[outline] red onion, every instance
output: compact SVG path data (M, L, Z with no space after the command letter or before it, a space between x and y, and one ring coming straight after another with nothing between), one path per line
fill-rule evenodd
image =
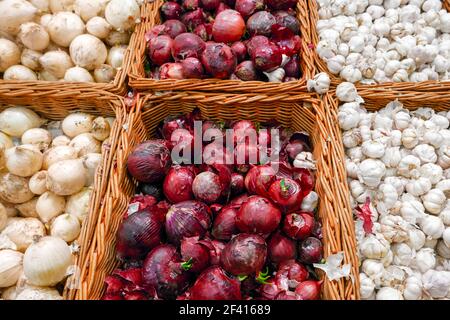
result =
M247 50L250 57L253 57L255 49L261 46L269 44L270 40L267 37L259 35L251 38L246 44Z
M233 164L234 160L233 156L226 148L219 144L215 143L212 143L205 146L203 152L203 162L208 165L217 164Z
M305 151L310 153L311 149L308 135L301 132L298 132L293 134L285 148L285 151L289 157L291 161L295 160L296 156L300 153Z
M171 53L173 45L173 41L171 37L167 35L162 35L150 40L149 46L149 57L154 64L160 66L170 61L172 57Z
M319 281L308 280L303 282L298 285L295 291L296 294L300 296L302 300L319 300L320 298L320 292L321 282Z
M195 198L206 203L211 204L217 202L221 196L223 191L221 187L220 180L218 175L212 172L203 172L196 176L193 183L192 188Z
M248 200L249 196L246 194L242 194L244 195L241 195L235 198L230 201L230 205L242 205L242 203L246 202Z
M160 215L149 208L137 212L128 217L124 220L119 228L117 236L117 243L116 247L117 255L120 260L135 259L141 258L147 254L150 250L159 245L161 241L163 224L164 222Z
M222 0L224 3L231 7L235 7L236 0Z
M236 0L235 8L244 18L248 18L249 17L257 11L262 10L264 9L265 5L264 0Z
M173 43L172 56L177 61L183 60L190 57L199 58L205 48L205 42L201 38L194 34L190 33L184 33L179 35L175 39Z
M280 263L275 278L280 287L281 286L287 289L295 289L298 285L300 283L308 279L309 273L305 266L299 263L294 260L287 260Z
M253 62L254 61L247 60L249 61L244 61L242 62L236 67L235 74L240 80L245 81L256 81L260 78Z
M211 233L214 238L221 240L231 240L232 236L238 233L239 231L236 226L236 217L239 207L235 205L228 205L223 208L216 217L213 223L213 227Z
M237 144L242 143L246 141L246 136L256 131L256 127L254 123L252 121L246 120L235 121L231 126L231 129L233 129L234 139L234 143Z
M260 35L269 37L272 32L272 25L276 24L276 20L274 16L270 13L266 11L260 11L253 14L247 21L247 29L251 36Z
M128 171L137 181L148 183L154 183L162 181L165 175L170 168L171 164L170 152L165 141L163 140L150 140L137 146L129 156L127 162Z
M130 201L130 205L133 204L137 204L138 206L136 211L140 211L153 206L158 202L156 198L152 196L135 195Z
M220 0L200 0L201 3L203 8L206 10L212 11L216 10L221 2Z
M199 237L192 237L188 238L184 238L181 242L181 246L180 249L182 258L185 262L182 266L188 271L198 273L202 271L207 268L210 264L210 259L209 248L203 244L199 241Z
M166 1L168 2L164 2L160 9L163 17L165 20L176 19L180 19L180 17L183 11L182 7L176 2L174 1Z
M164 299L174 299L187 288L189 279L189 274L184 271L182 267L182 263L180 255L177 251L176 247L167 244L163 244L155 248L149 253L144 262L143 269L143 283L145 288L154 288L159 296Z
M170 242L178 245L183 238L197 236L203 237L206 232L211 227L211 212L208 206L201 202L197 201L184 201L171 206L166 216L165 228L168 239Z
M213 26L213 37L216 42L231 43L240 40L244 34L246 25L244 20L238 11L233 10L229 9L223 11L216 16Z
M191 57L181 61L181 63L183 67L183 74L186 79L200 79L202 78L204 74L204 70L203 66L200 61L196 58Z
M242 233L233 238L226 246L222 253L221 260L221 264L224 269L225 270L236 276L242 276L256 274L261 271L265 263L267 254L267 246L264 239L261 236L252 234L246 234Z
M314 178L313 174L310 170L302 168L295 168L294 172L293 173L293 178L301 187L302 196L303 198L307 196L313 189L314 185Z
M225 243L217 240L201 240L202 244L209 248L210 261L211 265L219 265L220 263L221 255L226 245Z
M276 296L274 300L301 300L301 299L296 293L289 291L282 291Z
M295 259L296 255L296 242L284 236L280 232L276 232L278 233L273 234L268 242L268 254L270 261L276 264L291 259Z
M160 187L156 185L143 183L139 183L138 192L142 193L142 194L154 197L158 201L162 199L162 191Z
M117 294L105 294L102 298L102 300L126 300L121 296L123 295Z
M278 11L274 13L274 14L277 24L281 25L281 26L289 28L295 35L299 35L300 33L300 24L298 19L294 16L293 16L286 11Z
M233 51L237 58L237 61L239 62L244 61L247 55L247 50L246 45L242 42L240 41L236 41L238 42L233 43L231 47L232 51Z
M304 213L293 213L286 215L284 219L283 230L288 236L294 239L301 240L305 239L310 236L314 228L315 224L314 218L308 214Z
M235 69L237 62L236 57L230 47L224 44L212 43L207 43L206 48L201 56L201 60L207 72L215 78L220 79L228 79Z
M192 184L194 180L196 174L188 167L183 167L178 165L171 168L168 172L166 177L164 181L163 188L164 194L169 201L173 203L177 203L193 199Z
M322 249L323 249L321 241L317 239L312 237L308 237L303 241L302 242L299 247L299 257L302 262L311 264L312 263L317 263L321 261L322 259Z
M161 130L162 137L167 140L170 140L171 137L173 132L178 129L182 129L185 128L185 119L181 117L167 117L164 121Z
M179 35L187 32L186 26L180 21L178 20L172 20L174 19L165 21L163 25L165 26L167 34L172 38L174 39L175 38Z
M262 298L266 300L274 300L276 297L282 290L276 283L274 280L270 280L265 284L263 284L260 288L259 292Z
M223 269L217 266L209 268L202 273L199 276L189 291L191 300L240 300L242 299L239 280L227 276Z
M253 60L257 69L268 72L272 71L276 69L281 66L282 60L282 54L278 46L271 42L268 43L255 48L253 52L252 60Z
M318 239L322 239L323 238L322 231L322 226L320 222L319 221L315 221L315 224L312 232L312 236Z
M167 35L166 28L164 25L157 25L154 27L149 31L145 34L145 39L147 43L147 45L150 41L158 36L163 35Z
M193 32L203 40L206 41L208 41L212 39L212 24L210 23L204 23L206 24L201 24L196 27Z
M239 230L243 232L264 234L268 234L274 231L278 226L281 220L281 211L267 199L259 196L251 196L241 207L236 218L236 224Z
M285 77L283 80L283 82L288 82L297 81L298 79L299 78L291 77Z
M226 10L231 9L229 8L231 7L226 4L222 2L221 2L217 8L215 14L216 12L216 16L222 12Z
M256 140L255 142L247 142L238 144L235 149L235 163L239 165L249 164L253 164L254 165L260 162L260 151L258 147Z
M125 300L149 300L145 291L143 290L134 290L136 291L128 292L124 293L124 296Z
M200 0L182 0L182 4L185 9L188 10L194 10L198 8L199 8L200 2Z
M245 188L244 180L244 176L238 173L232 173L231 178L231 185L230 183L231 190L231 194L234 195L238 195L244 192Z
M297 55L293 55L284 67L285 73L287 77L292 77L298 79L299 79L301 75L300 72L300 66L299 59Z
M159 75L159 79L163 80L166 79L175 79L180 80L184 79L182 63L167 63L163 64L160 68Z
M206 22L205 18L205 14L201 8L186 13L182 15L181 20L181 21L188 29L189 30L194 30L197 26L205 23Z
M301 48L301 38L293 33L289 28L281 26L278 24L273 24L272 27L272 36L271 40L280 48L281 53L287 55L289 57L299 53L299 51Z
M286 213L292 212L300 209L301 204L303 199L302 191L300 185L295 181L288 178L285 178L274 181L269 188L269 198L274 202L284 209Z
M192 163L193 157L194 137L190 131L186 129L176 129L172 134L170 141L172 145L172 161L179 163L185 163L189 164ZM179 159L175 159L176 156Z
M298 1L299 0L266 0L266 4L271 8L274 10L286 10L295 7Z
M268 196L268 191L271 185L276 179L276 173L273 168L269 165L265 165L263 166L256 166L252 167L246 176L245 181L245 186L247 190L250 194L256 194L262 196Z

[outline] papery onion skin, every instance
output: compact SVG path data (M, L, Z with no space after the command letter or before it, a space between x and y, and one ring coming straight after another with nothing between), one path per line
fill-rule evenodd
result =
M295 55L291 57L289 61L283 68L285 71L286 78L287 77L300 78L301 74L300 70L299 57L296 55Z
M211 212L208 206L201 202L197 201L184 201L171 206L166 216L166 220L165 227L167 236L169 241L174 244L179 244L183 238L196 236L203 237L211 225Z
M305 213L302 212L298 213L292 213L285 216L283 225L283 229L284 233L293 239L301 240L305 239L311 235L314 229L315 225L315 221L312 215Z
M243 203L237 215L236 224L239 230L243 232L264 234L268 234L274 231L278 226L281 220L281 212L277 207L266 198L258 196L252 196L244 203Z
M198 8L199 8L200 4L200 0L183 0L181 1L183 6L186 10L194 10Z
M276 69L281 65L282 61L282 55L280 50L278 46L271 42L256 48L253 52L252 59L254 62L257 69L268 72L272 71Z
M259 79L258 71L256 70L255 65L252 61L248 60L242 62L236 67L235 74L240 80L245 81L258 81Z
M227 205L219 212L214 221L212 230L211 234L217 239L222 240L231 240L232 236L238 233L239 231L236 226L236 217L239 207L236 205Z
M289 28L295 35L299 35L300 33L300 24L298 20L295 16L293 16L286 11L278 11L274 13L274 14L277 24Z
M219 176L217 174L210 172L203 172L196 176L192 186L192 188L195 198L206 203L210 204L214 203L218 201L222 194L223 190L221 189Z
M148 183L156 183L162 181L165 175L170 168L171 164L170 152L165 141L161 140L151 140L141 144L135 148L128 158L127 163L128 170L132 176L141 182Z
M224 269L236 276L256 274L261 271L266 261L267 253L267 246L264 239L261 236L252 234L246 234L242 233L233 238L226 246L223 251L221 257L221 264Z
M160 66L167 62L171 61L172 55L173 41L170 36L165 35L161 35L149 41L149 57L154 64Z
M205 42L198 36L194 34L190 33L182 33L175 38L173 44L172 51L172 55L175 61L180 61L190 57L199 58L205 49Z
M201 3L203 8L206 10L213 11L218 7L221 2L221 0L200 0Z
M203 40L206 42L212 40L212 24L210 23L206 23L204 24L198 25L194 30L193 32Z
M299 260L305 263L317 263L321 261L323 256L322 257L322 253L323 247L321 241L317 239L312 237L309 237L302 241L299 247Z
M230 47L224 44L212 43L207 43L202 55L201 60L206 70L209 74L215 78L220 79L228 79L234 71L237 63L237 59Z
M231 45L231 48L234 53L236 56L238 63L244 61L247 55L247 49L246 45L242 42L241 41L237 41Z
M163 24L165 27L165 32L173 39L174 39L179 35L187 32L186 26L180 21L178 20L168 20L163 23Z
M284 236L279 232L272 235L268 242L268 254L270 261L275 264L296 258L296 242Z
M182 15L181 20L183 23L188 29L189 30L193 30L198 26L205 23L206 22L205 18L205 14L201 8L196 9L196 10L188 12Z
M168 172L166 176L163 184L163 188L164 194L169 201L173 203L177 203L193 199L194 197L192 190L192 184L195 177L195 173L190 168L186 167L178 166L173 166Z
M190 300L240 300L242 299L239 280L229 277L222 268L215 266L207 269L199 276L193 286L189 289Z
M158 296L164 299L173 299L180 294L187 288L189 279L189 274L183 270L181 265L182 263L180 255L177 251L176 247L168 244L164 244L153 249L147 256L144 262L143 269L143 285L146 290L151 290L156 289Z
M182 61L181 62L183 69L183 74L186 79L200 79L203 77L204 73L204 69L202 63L196 58L191 57L186 59Z
M181 15L183 11L182 7L176 2L174 1L167 1L162 5L160 9L163 16L165 20L176 19L180 19Z
M283 291L277 284L275 280L270 280L265 284L264 284L260 287L259 292L260 295L263 300L274 300L277 296L277 295Z
M165 63L160 67L159 74L159 79L163 80L166 79L173 79L180 80L184 79L183 68L182 64L180 63Z
M303 282L298 285L295 291L301 298L303 300L319 300L320 298L320 292L321 282L319 281L308 280Z
M243 175L238 173L232 173L231 178L230 189L231 187L231 194L235 196L240 194L244 192L245 190L245 179Z
M255 166L250 169L245 178L245 186L247 191L251 194L255 194L267 197L269 189L271 185L276 179L276 173L272 166L268 165L263 166Z
M271 200L282 208L283 208L286 213L293 212L299 209L301 205L303 198L302 191L300 185L295 181L288 178L284 178L279 180L274 181L271 185L268 193Z
M245 30L245 22L240 13L234 10L229 9L223 11L216 16L213 26L213 37L216 42L231 43L240 40L244 34Z
M269 43L270 41L266 36L258 35L251 38L251 39L246 42L247 51L249 56L252 57L256 48Z
M281 286L286 289L295 289L298 285L300 283L307 280L309 276L309 273L305 266L301 264L294 260L287 260L280 263L275 277L276 282Z
M235 8L244 18L248 18L249 17L257 11L262 10L264 9L265 5L264 0L236 0Z
M199 241L199 237L193 237L189 238L185 238L181 241L180 250L182 258L184 262L192 264L192 267L187 271L198 273L210 266L210 252L208 247L203 244Z
M266 36L270 36L272 31L272 27L276 22L275 17L270 13L266 11L260 11L253 14L247 21L247 29L251 36L260 35Z

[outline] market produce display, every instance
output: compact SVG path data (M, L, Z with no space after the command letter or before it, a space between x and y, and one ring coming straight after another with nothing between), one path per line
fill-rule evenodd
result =
M345 81L366 84L372 84L388 82L418 82L430 80L449 80L450 62L450 13L443 9L443 1L437 0L384 0L317 0L319 19L317 23L317 30L320 40L317 46L316 50L320 58L325 62L330 73L337 75Z
M356 228L359 254L361 262L360 275L361 286L360 291L362 299L392 300L444 299L450 298L450 199L450 145L449 111L437 112L430 108L420 108L411 112L398 101L393 101L376 112L367 112L362 105L363 101L358 95L354 85L347 82L337 86L336 96L343 102L339 109L339 123L343 133L343 142L346 149L346 165L353 209L356 217Z
M149 77L156 79L202 79L206 78L229 79L247 81L285 82L298 80L301 76L300 63L300 23L296 16L297 0L181 0L164 2L160 9L163 23L152 28L145 36L147 43L147 63L146 68Z
M42 118L32 110L22 107L10 107L0 113L0 285L1 299L12 300L35 300L62 299L60 292L55 286L63 284L73 266L72 253L78 250L76 240L79 236L82 224L89 212L89 207L96 170L102 160L101 149L102 143L107 142L114 119L93 116L83 113L72 113L61 121L49 121Z
M25 0L2 0L0 4L0 10L2 17L0 24L0 77L5 80L34 80L108 83L114 80L116 72L121 68L129 40L135 24L139 22L141 0Z
M165 119L158 129L159 137L139 144L128 156L127 165L129 174L139 182L137 195L132 199L117 233L116 255L122 266L106 278L106 288L103 300L175 300L238 300L242 299L309 300L320 298L321 285L312 265L323 260L321 226L316 217L317 195L314 191L314 164L308 135L298 132L294 133L273 123L262 124L244 120L217 122L205 119L201 122L200 131L215 138L206 143L195 134L194 121L201 121L201 114L196 110L189 114ZM203 162L192 166L191 151L199 144ZM276 139L261 128L277 128L280 133L280 144L275 143ZM274 147L277 159L265 160L263 154ZM174 150L182 151L183 163L174 160ZM256 150L264 150L254 164L249 164ZM231 139L231 150L228 144L218 139L225 136ZM239 162L239 150L243 151L245 161ZM248 136L257 133L253 142Z

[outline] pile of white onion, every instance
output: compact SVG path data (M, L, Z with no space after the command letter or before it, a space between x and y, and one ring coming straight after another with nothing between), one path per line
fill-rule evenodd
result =
M62 282L70 275L72 263L72 250L77 248L76 241L80 234L82 224L88 213L96 169L102 159L101 153L102 143L107 143L114 118L97 117L83 113L75 113L68 115L63 121L47 121L31 110L23 107L11 107L0 113L0 299L61 299L60 293L53 287Z
M122 65L127 46L135 24L139 22L140 13L139 6L143 1L139 0L1 0L0 4L0 11L2 15L0 22L0 78L7 80L32 80L109 83L114 80L115 75Z

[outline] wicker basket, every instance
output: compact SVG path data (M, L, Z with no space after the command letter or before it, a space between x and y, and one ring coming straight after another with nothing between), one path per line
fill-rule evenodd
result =
M88 262L82 268L81 289L77 292L76 299L100 299L105 291L104 278L118 266L118 262L115 258L115 247L116 233L136 187L135 181L128 175L126 168L126 158L133 148L153 135L158 124L167 116L188 112L196 107L200 108L204 117L215 119L250 119L260 121L276 119L285 125L297 130L305 130L311 134L314 146L314 155L317 162L317 176L316 191L320 196L319 212L323 226L325 256L341 251L345 252L345 262L353 265L352 271L355 281L342 279L338 282L325 280L323 295L324 299L358 299L359 294L358 263L355 253L354 232L350 207L346 203L344 189L345 173L342 162L338 162L340 155L333 142L339 133L335 130L329 131L334 124L330 121L330 115L322 110L321 101L305 93L302 101L295 103L279 103L274 107L273 100L255 103L253 99L234 99L235 103L229 103L233 100L230 96L227 101L211 94L192 92L185 92L174 96L146 96L139 99L135 109L130 114L119 141L105 198L89 253Z
M85 262L89 246L94 233L102 199L107 188L108 176L111 171L112 156L115 152L119 135L126 116L124 101L120 97L104 92L96 92L96 95L100 95L102 99L96 99L93 93L92 98L84 100L82 99L69 99L65 95L62 100L60 96L47 96L44 101L35 100L29 99L24 105L33 110L46 119L55 120L61 120L69 114L76 111L80 111L99 116L116 116L116 121L110 135L110 143L103 144L102 151L103 160L97 170L94 183L93 193L90 202L90 208L89 213L84 223L79 237L77 241L80 246L80 249L75 258L75 264L80 268ZM13 97L5 96L0 94L0 112L11 105L15 105L22 102L17 102ZM64 299L70 299L70 294L77 278L78 274L68 279L64 292ZM76 92L72 92L73 96ZM49 102L53 99L53 103Z
M450 90L450 81L426 81L422 82L416 82L386 83L371 85L363 85L357 84L358 90L373 89L377 89L383 88L387 90L406 91L420 91L424 92L437 91L443 91ZM332 86L336 86L345 81L339 77L330 73L325 62L320 58L315 50L319 41L316 25L317 21L319 20L317 0L307 0L308 4L308 9L310 16L311 29L310 33L312 41L310 45L313 49L313 54L316 66L317 72L327 72L331 79ZM443 0L443 7L450 12L450 0Z
M133 51L131 71L129 74L130 81L130 85L133 89L150 94L156 91L189 91L243 93L253 94L257 93L268 94L284 94L298 92L306 92L306 79L310 79L315 73L314 59L312 55L313 51L308 45L312 42L310 38L310 25L308 12L306 2L302 0L298 1L297 10L297 17L300 21L301 27L302 46L301 51L301 68L303 75L302 80L285 83L273 83L257 81L250 81L246 82L234 80L205 79L201 80L194 79L178 80L167 79L165 80L156 80L145 77L144 63L146 54L146 43L144 35L148 31L154 26L161 23L159 8L164 1L162 0L155 0L154 2L143 5L141 10L142 14L142 22L137 28L132 38L132 45Z

